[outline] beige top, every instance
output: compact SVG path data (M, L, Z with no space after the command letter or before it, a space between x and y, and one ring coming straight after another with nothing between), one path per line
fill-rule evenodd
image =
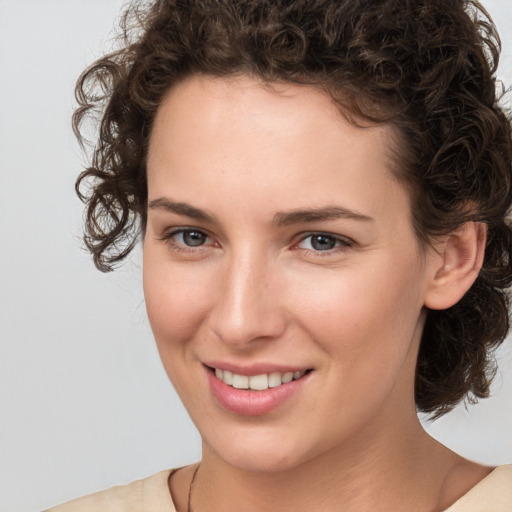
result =
M176 512L168 488L168 478L171 470L165 470L149 477L124 486L119 486L80 498L51 509L48 512ZM449 508L444 512L512 512L512 466L499 466Z

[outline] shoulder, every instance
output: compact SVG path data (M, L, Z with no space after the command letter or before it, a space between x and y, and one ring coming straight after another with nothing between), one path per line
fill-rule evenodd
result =
M118 486L79 498L47 510L46 512L95 512L99 511L106 512L175 512L168 486L168 478L172 470L165 470L144 479L133 482L127 485Z
M487 512L512 512L512 465L504 465L496 468L486 477L444 512L481 512L483 509Z

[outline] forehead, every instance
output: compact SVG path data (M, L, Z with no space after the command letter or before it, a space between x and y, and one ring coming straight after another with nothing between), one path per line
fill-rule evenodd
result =
M172 135L177 136L201 132L204 137L210 131L204 142L214 139L216 144L222 141L224 135L229 137L231 142L241 138L234 135L250 134L255 143L259 135L272 134L279 137L279 142L298 137L309 138L322 127L327 128L329 123L341 121L342 117L333 102L319 89L309 86L303 86L287 83L263 83L245 76L222 78L194 75L172 87L164 99L157 113L153 129L150 148L155 144L155 140L163 131L158 129L165 123L167 134L174 128ZM320 132L327 136L327 129Z
M173 196L181 189L194 189L196 198L209 199L212 190L231 198L258 194L267 203L272 198L275 207L298 198L312 202L343 200L347 206L356 209L362 192L366 190L367 209L377 210L387 201L382 193L386 187L391 194L398 185L392 171L392 151L393 131L389 126L357 127L348 122L328 95L316 87L282 83L267 85L248 77L224 78L193 76L173 87L164 99L156 115L150 142L148 160L148 184L150 196L168 193ZM278 195L269 193L279 190Z

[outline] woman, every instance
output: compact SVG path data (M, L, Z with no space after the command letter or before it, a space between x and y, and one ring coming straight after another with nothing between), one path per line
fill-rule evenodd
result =
M74 501L52 510L243 511L283 510L362 511L510 510L512 506L512 467L487 468L462 458L427 436L418 421L417 409L440 417L463 399L487 396L492 373L491 350L501 343L508 332L508 288L512 280L512 230L506 216L512 205L512 146L510 122L497 104L493 75L500 46L492 24L476 2L446 0L314 1L217 0L166 2L131 7L125 18L126 46L85 70L76 89L80 105L74 121L78 133L88 113L104 110L92 165L79 177L78 190L88 181L86 242L100 271L108 271L128 254L141 234L144 254L144 287L148 314L164 367L202 436L203 455L200 463Z

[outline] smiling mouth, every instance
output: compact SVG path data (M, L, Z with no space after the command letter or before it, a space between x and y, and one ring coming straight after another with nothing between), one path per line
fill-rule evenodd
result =
M242 389L258 391L262 391L271 388L275 388L296 380L299 380L312 370L289 372L273 372L250 376L238 374L227 370L223 370L216 368L210 368L211 371L215 373L216 377L225 384L236 389Z

